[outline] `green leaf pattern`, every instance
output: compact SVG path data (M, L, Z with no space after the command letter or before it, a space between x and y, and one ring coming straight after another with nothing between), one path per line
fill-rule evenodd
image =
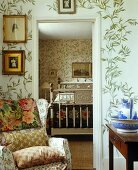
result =
M134 19L128 19L126 20L121 17L121 15L125 10L123 6L124 4L123 0L114 0L112 4L111 5L111 1L107 0L94 0L88 1L82 0L78 0L79 4L79 6L85 8L85 4L90 2L91 6L93 6L98 7L102 16L103 20L107 21L109 24L107 29L106 27L105 33L103 37L104 43L105 41L104 45L101 50L102 52L102 60L106 66L105 71L105 84L103 90L103 94L108 94L110 98L110 102L107 111L106 119L108 120L118 106L120 102L120 95L125 98L134 98L135 104L137 101L137 96L133 93L133 88L129 86L127 82L122 82L118 81L122 73L122 71L120 67L119 68L120 64L127 62L127 57L130 56L131 51L127 45L128 37L131 33L130 29L129 31L129 25L134 26L138 24L138 22Z
M97 8L102 17L102 22L107 22L107 28L105 28L103 38L103 45L101 49L102 55L102 61L105 67L105 84L103 87L103 94L110 95L110 101L109 106L107 110L107 118L113 113L115 108L118 106L120 99L120 95L127 98L134 98L135 102L137 102L137 98L134 92L133 93L133 88L129 86L127 82L120 82L119 78L121 77L122 71L120 67L121 64L125 64L127 61L127 57L129 57L131 53L131 49L127 46L128 38L131 33L130 26L136 26L138 23L136 19L126 19L122 18L122 13L125 12L124 4L124 0L116 0L112 1L108 0L76 0L77 8L85 8L91 11L93 8ZM32 76L27 71L21 79L20 77L16 80L12 81L9 75L9 82L7 86L7 91L4 91L0 86L0 96L12 98L13 93L17 95L17 99L18 98L22 97L25 89L27 95L31 95L26 85L32 82ZM0 5L0 13L5 14L26 14L28 17L28 23L32 18L32 10L30 10L25 13L23 8L23 4L28 3L35 6L35 0L6 0L8 1L3 0ZM32 51L30 50L25 45L20 47L21 48L26 50L26 62L31 62L32 58ZM51 6L47 0L46 5L50 11L51 10L57 11L58 7L57 0L55 0ZM15 49L20 48L15 44L8 44L7 46L3 46L2 49ZM32 30L28 30L28 40L32 40ZM23 83L24 89L20 89L21 84ZM20 4L20 9L19 7ZM18 87L18 92L17 90Z
M0 98L10 99L14 98L14 99L18 98L17 99L25 97L31 97L32 95L32 93L28 90L30 85L32 82L32 75L27 71L26 71L24 76L17 76L15 79L15 76L7 76L9 77L7 82L7 87L0 86ZM35 0L6 0L8 1L3 0L0 5L0 14L7 15L27 15L28 24L32 22L32 10L30 9L27 11L24 10L23 5L27 3L30 3L31 5L35 5ZM28 64L32 62L32 51L28 48L28 44L24 44L20 45L15 43L6 43L8 44L3 44L2 49L3 50L25 50L25 63ZM28 30L28 34L27 38L28 40L32 40L32 30ZM1 50L0 55L2 55L2 51Z

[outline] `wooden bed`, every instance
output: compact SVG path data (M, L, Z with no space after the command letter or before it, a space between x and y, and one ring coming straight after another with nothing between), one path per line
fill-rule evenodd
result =
M59 84L57 89L53 89L53 85L51 85L50 96L51 105L50 109L51 125L51 134L52 136L57 135L92 135L93 133L93 114L92 93L92 83L90 82L85 82L81 83L75 82L63 82Z

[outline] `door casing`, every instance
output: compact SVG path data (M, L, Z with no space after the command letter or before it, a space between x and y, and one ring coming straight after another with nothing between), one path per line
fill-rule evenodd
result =
M93 167L97 170L102 170L103 167L102 162L102 134L102 93L101 86L102 88L101 81L102 83L101 70L101 21L100 14L97 14L93 16L84 17L73 19L63 19L49 18L45 19L39 18L35 18L33 24L33 49L32 53L33 57L33 69L32 73L33 79L32 83L33 97L36 99L40 98L39 97L39 35L38 24L43 22L47 23L51 23L78 22L92 22L92 60L93 74L92 72L93 78L93 128Z

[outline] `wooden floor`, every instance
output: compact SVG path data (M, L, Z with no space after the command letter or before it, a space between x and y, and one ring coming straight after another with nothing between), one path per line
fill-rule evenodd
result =
M93 146L92 140L87 140L87 139L85 140L86 137L84 135L83 139L79 140L78 138L74 140L69 140L69 144L72 156L72 166L73 170L93 170L93 149L92 144Z
M83 169L83 170L97 170L94 168L93 169ZM72 169L72 170L80 170L80 169ZM81 169L82 170L82 169Z

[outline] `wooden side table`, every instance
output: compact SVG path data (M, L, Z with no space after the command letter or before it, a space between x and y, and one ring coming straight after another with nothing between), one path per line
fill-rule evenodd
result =
M108 127L109 131L109 170L113 170L114 165L113 154L113 147L114 145L125 158L126 160L126 170L133 170L134 165L133 164L134 161L138 161L138 133L118 133L117 131L112 125L108 124L106 126Z

